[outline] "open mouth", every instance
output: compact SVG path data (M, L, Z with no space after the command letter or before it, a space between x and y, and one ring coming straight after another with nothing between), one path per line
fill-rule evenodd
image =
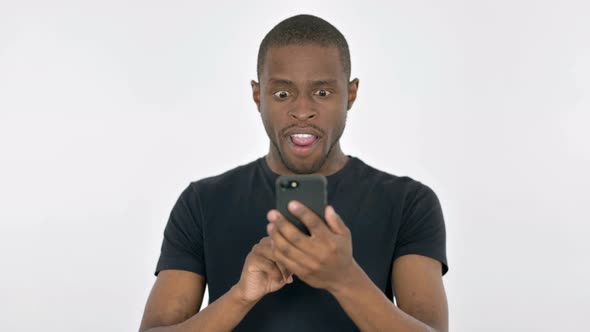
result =
M294 154L300 157L304 157L310 154L313 150L317 144L320 139L319 137L311 134L292 134L287 137L288 144Z
M297 146L298 147L306 147L312 145L318 138L318 137L311 134L293 134L289 136L291 140L291 142Z

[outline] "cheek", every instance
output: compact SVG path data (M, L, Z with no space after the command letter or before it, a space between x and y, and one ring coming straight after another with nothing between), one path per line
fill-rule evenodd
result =
M271 137L275 135L275 130L278 126L276 122L276 120L271 113L263 110L261 110L260 114L263 125L268 136Z
M263 123L263 126L268 129L270 127L272 127L272 124L268 116L268 115L263 112L261 112L261 119Z
M329 118L329 122L335 125L333 126L336 127L341 123L346 121L346 118L348 113L345 103L344 105L341 103L336 104L338 105L333 105L327 113Z
M337 137L341 136L341 135L345 128L347 116L347 112L346 111L338 110L339 111L333 113L333 115L330 119L332 136Z

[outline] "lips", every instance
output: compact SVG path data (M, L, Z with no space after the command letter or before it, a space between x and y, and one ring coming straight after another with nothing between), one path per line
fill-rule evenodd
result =
M303 127L305 128L298 127L300 128L292 128L286 132L286 139L288 143L288 146L292 152L294 154L299 157L305 157L311 154L315 148L317 144L317 142L321 139L321 135L319 131L313 128L309 127Z
M312 135L316 137L321 138L321 133L319 130L312 127L292 127L285 131L285 136L289 136L299 134L303 134Z

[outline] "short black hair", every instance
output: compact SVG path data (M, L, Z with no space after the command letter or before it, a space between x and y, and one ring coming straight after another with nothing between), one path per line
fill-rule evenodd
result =
M286 19L277 24L274 28L269 31L263 39L259 48L257 63L257 73L259 80L261 75L264 63L268 49L274 46L285 46L295 44L301 45L310 44L316 44L326 47L336 47L338 49L345 74L348 80L350 79L351 69L350 53L347 41L340 31L331 24L323 19L312 15L300 14Z

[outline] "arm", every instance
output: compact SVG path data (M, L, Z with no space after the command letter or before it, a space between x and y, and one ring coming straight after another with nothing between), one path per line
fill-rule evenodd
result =
M229 331L235 327L252 307L255 303L243 301L234 286L224 295L199 313L205 289L205 279L200 275L192 272L176 270L166 270L160 272L148 299L139 332L188 331Z
M292 202L288 205L291 212L303 222L310 231L311 236L306 236L288 221L276 210L270 211L267 216L270 222L266 229L274 244L274 254L278 261L312 287L325 289L333 295L358 328L365 331L447 331L447 306L441 274L441 262L429 257L413 254L403 254L394 260L392 272L393 289L397 292L399 308L395 306L371 280L352 257L351 232L331 206L326 208L325 223L312 211L296 202ZM407 246L401 248L408 251Z
M392 282L396 295L398 308L373 283L357 264L351 274L349 279L341 288L330 291L360 330L367 331L448 331L448 315L447 302L441 275L441 267L440 262L424 256L414 255L406 255L397 259L394 263L392 275Z
M270 239L266 237L253 247L245 261L240 281L221 297L199 312L205 288L205 278L197 273L178 270L164 270L160 272L147 302L139 332L192 331L230 331L238 325L244 317L262 297L268 293L276 291L292 281L284 267L276 264L271 251Z

